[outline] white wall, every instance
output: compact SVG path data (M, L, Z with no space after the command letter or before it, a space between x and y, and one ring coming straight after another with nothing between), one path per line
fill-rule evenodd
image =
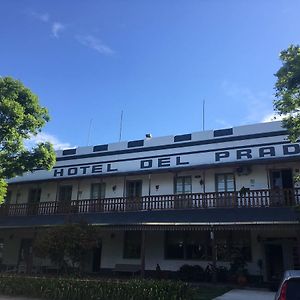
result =
M238 191L243 187L251 189L249 190L269 189L269 171L271 170L291 168L295 175L299 173L300 167L300 163L286 163L266 165L255 165L251 166L251 172L247 175L238 175L236 171L238 166L200 170L182 171L175 173L168 172L148 175L121 176L103 177L52 182L45 182L28 184L16 184L9 187L12 192L11 203L26 203L28 199L28 193L30 188L35 188L40 187L42 190L41 201L54 201L57 197L57 190L60 185L73 185L72 196L72 200L81 199L90 199L90 189L92 183L103 182L106 184L106 190L105 197L108 198L122 197L126 196L125 190L126 184L126 180L142 180L142 195L145 196L149 195L149 182L150 184L150 195L165 195L174 193L174 176L192 176L192 193L215 192L215 175L225 173L235 173L235 178L236 190ZM294 185L300 188L300 181ZM112 188L115 186L115 190Z

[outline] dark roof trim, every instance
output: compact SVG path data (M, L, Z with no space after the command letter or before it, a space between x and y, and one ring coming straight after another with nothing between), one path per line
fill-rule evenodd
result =
M66 149L62 151L62 155L71 155L76 154L76 148L72 149Z
M144 146L144 140L136 140L134 141L129 141L127 146L128 148L139 147Z
M53 169L57 169L69 167L76 167L88 165L92 165L106 163L112 163L126 161L142 160L147 159L153 159L163 157L169 157L181 155L185 155L203 153L215 152L222 151L231 150L242 149L252 147L261 147L266 146L281 145L288 144L291 142L287 141L280 141L282 142L263 143L255 144L240 146L229 147L210 149L185 152L173 153L166 154L140 157L127 158L110 160L105 161L89 162L78 164L74 164L57 166L53 167ZM236 161L237 164L239 164L239 161Z
M192 135L190 134L185 134L181 135L178 135L174 136L174 142L188 141L192 139Z
M233 134L233 128L228 128L226 129L215 130L214 133L214 137L218 137L222 136L231 135Z
M287 130L283 130L279 131L270 132L244 135L219 138L205 140L186 142L175 144L170 144L157 146L153 146L133 149L126 149L122 150L110 151L103 153L92 153L88 154L76 155L65 157L57 157L56 161L61 161L86 158L95 157L118 155L131 153L135 153L160 150L178 148L195 146L211 144L228 142L244 140L271 137L287 135Z
M108 149L108 144L104 144L102 145L97 145L93 147L93 152L107 151Z

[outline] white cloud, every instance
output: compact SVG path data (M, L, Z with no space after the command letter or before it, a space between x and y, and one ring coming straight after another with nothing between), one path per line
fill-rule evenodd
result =
M266 115L262 118L262 120L260 121L265 122L279 121L282 120L284 117L284 115L276 115L275 113L271 113Z
M62 23L58 22L53 22L51 29L52 35L56 38L58 38L61 31L63 31L65 27Z
M110 47L106 45L99 39L91 35L86 35L84 36L78 36L76 37L79 42L83 45L92 49L100 53L101 54L107 55L111 55L115 53Z
M47 13L40 13L32 11L30 14L35 18L41 21L46 23L49 22L50 18L49 14Z
M56 137L50 134L49 134L42 132L40 133L39 133L35 136L31 136L31 138L30 139L25 141L25 145L27 148L31 148L35 146L37 144L43 142L49 142L53 144L55 150L60 150L70 148L72 148L71 144L66 142L62 142Z
M255 92L247 87L243 87L231 82L225 81L221 84L225 94L230 97L237 102L237 104L239 107L239 117L242 124L249 123L264 122L271 121L272 117L274 114L272 104L272 95L267 93L263 91Z

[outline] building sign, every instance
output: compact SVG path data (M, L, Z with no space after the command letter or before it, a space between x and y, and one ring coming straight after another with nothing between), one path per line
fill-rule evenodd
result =
M107 174L129 172L134 172L146 170L156 170L176 168L192 166L210 165L233 162L249 161L256 159L261 159L259 160L274 158L295 156L300 155L300 144L292 144L285 142L280 142L279 145L258 147L260 146L252 147L243 146L239 148L234 147L223 149L219 151L211 150L190 151L179 155L170 153L169 155L164 155L152 157L138 158L133 158L133 157L103 162L91 162L76 164L76 163L66 166L56 166L52 171L52 175L57 178L102 174Z

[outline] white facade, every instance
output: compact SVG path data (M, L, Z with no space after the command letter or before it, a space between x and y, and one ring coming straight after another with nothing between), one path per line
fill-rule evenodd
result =
M248 247L252 257L247 264L248 272L253 275L263 275L266 281L277 270L272 269L268 253L274 244L284 268L293 268L298 265L299 255L299 222L290 208L300 204L299 183L292 182L295 175L299 175L300 165L300 143L289 143L280 122L273 122L212 131L199 132L177 136L172 136L65 150L57 152L57 163L52 171L37 170L19 177L9 180L9 201L5 218L0 225L0 238L4 243L2 263L6 265L18 265L20 253L21 240L34 238L36 231L42 230L41 218L47 218L50 214L61 215L56 209L61 201L69 201L80 208L75 213L93 219L93 225L98 226L101 249L100 269L112 269L118 264L141 264L141 258L124 258L125 237L128 230L146 231L145 240L145 270L155 270L158 263L162 270L175 271L185 264L206 266L212 260L200 258L191 259L184 249L184 259L168 258L168 243L167 232L197 231L209 233L215 230L217 241L229 232L242 231L249 236ZM134 213L137 218L146 214L152 221L134 221L124 224L117 223L119 229L112 229L113 222L106 228L99 217L99 222L94 220L97 216L114 216L115 212L126 215L129 222ZM26 222L32 215L40 217L35 225L14 225L11 220ZM164 210L164 219L151 219L152 210L159 211ZM50 261L34 258L34 265L39 266L51 265ZM92 198L102 204L101 210L96 210L89 202ZM94 183L102 187L96 199L92 193ZM173 220L167 218L177 211L181 211L180 220ZM92 271L93 259L92 255L87 261L87 270ZM218 259L217 264L229 267L230 262L226 260ZM220 215L220 220L214 217L214 210L224 209ZM50 203L59 203L51 211L46 207ZM36 206L35 212L27 210L30 203ZM264 262L262 271L258 265L259 259ZM212 219L207 220L206 215L212 214ZM282 217L278 208L273 206L282 207ZM274 210L274 218L269 213ZM173 226L180 224L182 229ZM183 194L178 198L173 195ZM200 212L198 218L195 210Z

